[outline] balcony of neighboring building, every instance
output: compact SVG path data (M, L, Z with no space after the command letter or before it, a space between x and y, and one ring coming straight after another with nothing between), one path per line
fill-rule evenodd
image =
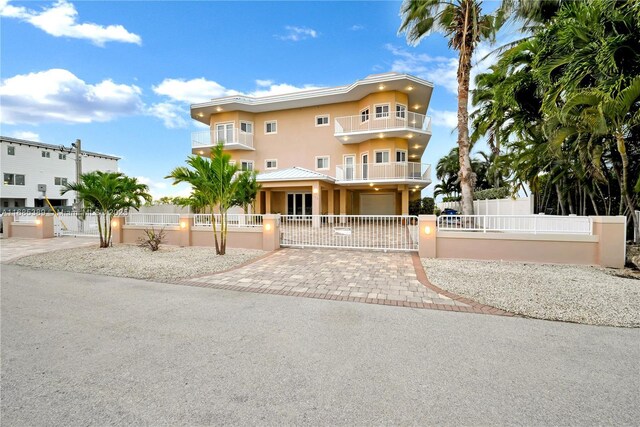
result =
M238 128L232 127L226 127L223 129L211 130L194 132L191 134L192 148L195 152L207 151L221 142L224 144L225 150L254 150L253 141L253 134L245 132Z
M431 183L431 165L414 162L389 162L387 163L376 163L344 164L336 166L336 183L344 185L353 185L383 183L414 184L424 188Z
M425 144L429 141L431 134L431 118L422 114L404 111L391 112L387 111L372 111L362 110L359 115L339 117L335 118L335 125L334 136L344 144L356 144L368 140L378 138L403 138Z

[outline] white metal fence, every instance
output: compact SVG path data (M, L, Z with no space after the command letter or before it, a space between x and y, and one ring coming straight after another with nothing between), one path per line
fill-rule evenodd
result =
M227 225L230 227L261 227L263 223L263 215L255 214L227 214ZM212 227L212 215L210 214L195 214L193 218L193 223L194 227ZM221 215L217 214L213 215L218 227L221 223Z
M519 233L548 234L592 234L592 221L591 217L568 216L533 215L440 215L438 219L438 229L444 231L462 231L491 232Z
M99 236L98 222L97 215L93 213L79 214L75 212L61 212L54 216L54 235L59 236Z
M418 247L418 217L405 215L390 216L378 215L287 215L281 217L280 229L281 235L281 247L317 247L363 249L391 250L396 251L416 251Z
M430 130L430 117L417 113L409 112L393 114L393 112L376 115L375 111L368 114L364 114L349 116L344 116L335 118L335 134L337 135L361 132L374 131L380 131L396 129L404 129L426 131Z
M160 226L178 226L179 224L180 214L147 213L129 213L125 219L125 225L137 225Z
M390 162L384 163L345 164L336 166L336 179L339 181L369 181L392 180L404 180L431 181L431 166L428 164L423 164L415 162Z

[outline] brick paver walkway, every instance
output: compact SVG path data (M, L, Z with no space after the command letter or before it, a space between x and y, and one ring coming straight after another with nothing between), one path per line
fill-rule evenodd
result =
M500 310L480 304L439 289L428 282L417 254L402 252L382 253L384 252L322 249L299 249L287 248L247 265L226 272L189 279L179 282L186 285L273 294L411 307L492 314L511 315Z

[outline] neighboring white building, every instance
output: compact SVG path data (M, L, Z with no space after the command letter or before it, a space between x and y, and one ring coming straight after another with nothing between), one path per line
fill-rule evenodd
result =
M60 191L64 183L76 181L76 158L75 149L59 145L54 145L8 137L0 136L0 167L3 180L0 197L0 207L5 208L28 207L43 207L47 204L42 196L46 194L53 206L72 206L75 198L75 193L68 193L62 196ZM118 157L83 150L81 162L83 173L99 170L114 172L118 171ZM39 190L39 185L46 185L46 193Z

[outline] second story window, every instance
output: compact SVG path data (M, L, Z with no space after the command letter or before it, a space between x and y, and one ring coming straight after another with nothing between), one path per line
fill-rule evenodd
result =
M61 160L66 160L66 154L60 153L59 152L58 157Z
M329 168L329 156L319 156L317 157L316 158L316 169L321 170L328 170Z
M252 161L242 160L241 163L241 170L244 171L253 171L254 169L254 162Z
M375 154L375 163L389 163L389 152L390 151L387 150L383 151L376 151Z
M240 124L240 131L244 133L253 134L253 122L243 121L241 121Z
M407 161L407 151L403 150L396 150L396 162L401 162L403 163Z
M265 134L276 134L277 132L277 121L269 121L265 122Z
M329 124L329 115L319 115L315 117L316 123L316 127L324 126L328 126Z
M265 160L265 169L277 169L277 159L268 159L270 160Z
M42 151L41 154L42 157L45 158L50 158L50 152L46 151Z
M364 108L360 113L360 117L361 123L367 122L369 119L369 117L370 113L369 108Z
M396 118L405 119L406 117L406 106L401 104L396 104Z
M25 175L20 174L6 173L5 172L3 183L4 181L4 185L17 185L24 186L25 184Z
M10 155L15 155L15 147L11 146L8 146L7 149L7 154Z
M389 117L389 104L383 104L379 105L375 105L375 117L376 119L385 118Z
M66 185L67 183L67 178L57 177L55 177L54 180L54 184L57 185Z

